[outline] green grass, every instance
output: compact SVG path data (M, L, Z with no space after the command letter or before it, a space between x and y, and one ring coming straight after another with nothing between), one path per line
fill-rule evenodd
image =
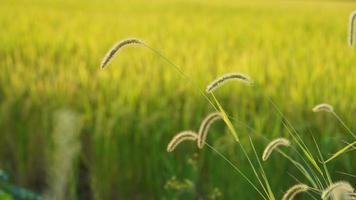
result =
M191 144L184 144L171 154L166 152L166 146L173 135L184 129L198 129L201 120L214 108L170 66L156 55L144 48L130 47L121 52L105 70L99 70L100 61L110 47L118 40L132 36L140 38L166 56L177 65L203 89L212 80L223 73L237 71L249 75L259 87L246 87L239 84L230 83L216 91L215 95L226 112L244 123L232 122L242 144L249 144L248 135L253 133L245 125L252 127L256 133L271 139L282 136L288 136L280 117L268 100L272 98L317 157L317 151L310 134L316 138L324 158L344 147L342 140L353 142L347 131L330 113L314 113L310 110L316 103L327 102L333 105L336 111L350 128L355 131L356 96L355 91L356 85L355 50L346 46L348 16L356 5L350 1L292 1L252 2L180 0L167 2L162 0L146 1L97 1L1 0L0 8L0 168L9 172L17 184L42 194L48 187L48 161L54 112L62 108L70 109L79 114L82 120L81 139L82 148L73 175L63 174L71 177L69 193L72 197L83 198L87 195L92 195L97 199L155 199L194 198L196 194L191 192L180 193L164 187L167 181L174 175L180 180L188 179L195 183L195 191L204 198L217 187L223 194L223 199L254 199L257 195L251 186L228 165L209 149L199 151ZM245 157L226 127L220 122L213 126L208 138L209 143L225 155L248 175L253 178L253 174ZM284 191L296 182L284 172L289 172L297 177L302 177L295 168L278 154L272 154L270 160L263 164L272 188L278 199ZM328 165L333 180L346 179L355 185L356 179L335 172L339 171L354 174L356 167L355 152L351 152L346 156L340 156ZM262 154L265 141L258 139L254 141L257 153ZM248 154L253 155L252 149L246 148Z

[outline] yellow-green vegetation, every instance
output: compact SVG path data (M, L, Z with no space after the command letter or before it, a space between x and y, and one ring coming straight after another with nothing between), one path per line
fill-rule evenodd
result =
M255 199L260 197L252 185L218 156L220 152L239 168L256 185L264 185L267 196L279 198L298 181L309 184L311 179L326 188L325 182L347 181L355 186L356 158L353 150L355 126L356 109L355 48L349 48L347 40L349 15L356 7L356 3L349 1L248 1L216 0L210 1L194 0L112 1L6 0L0 1L0 168L8 172L17 185L42 194L54 187L52 178L59 176L51 161L56 155L52 155L57 143L53 135L68 128L60 126L55 113L64 109L74 114L80 136L74 142L79 153L71 154L62 164L70 163L72 170L65 165L60 189L70 199L167 199L221 198L226 199ZM211 99L222 112L224 120L213 124L206 139L210 146L199 151L195 144L182 143L170 155L166 151L167 144L174 135L182 130L198 130L201 121L208 113L216 111L195 87L204 90L211 81L227 72L239 72L249 75L253 81L252 87L234 83L226 84L215 91ZM113 59L105 70L100 69L100 63L106 52L116 41L135 36L160 52L176 65L194 82L194 86L162 58L145 47L137 46L128 47ZM255 155L260 158L267 143L264 137L270 140L280 137L303 142L294 145L302 156L290 148L271 155L261 166ZM323 101L332 105L335 113L313 113L312 108ZM261 177L258 181L251 166L255 166ZM326 180L315 180L315 175ZM306 163L310 164L301 166L297 163ZM284 115L284 120L276 108Z

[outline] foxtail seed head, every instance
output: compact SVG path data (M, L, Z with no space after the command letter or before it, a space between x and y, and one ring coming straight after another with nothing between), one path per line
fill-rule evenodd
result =
M350 14L349 21L349 29L348 42L350 47L352 47L354 44L355 36L354 31L354 27L356 16L356 11L354 11Z
M308 191L309 190L309 186L308 186L304 184L298 184L296 185L295 185L288 189L288 190L283 196L282 200L293 200L297 194Z
M174 136L169 143L167 147L167 152L172 152L178 145L184 141L188 140L192 141L196 141L197 139L197 134L195 132L191 131L183 131Z
M279 147L280 146L290 146L290 141L284 138L278 138L274 140L269 143L266 147L263 153L262 159L264 160L262 161L266 161L269 157L273 151L275 149Z
M230 73L226 74L222 75L224 76L219 77L213 81L207 86L206 91L208 93L210 93L216 89L221 86L225 83L229 81L236 80L241 81L249 85L249 84L253 84L252 83L251 79L247 76L239 73Z
M340 181L332 184L322 192L322 194L321 198L324 200L330 199L329 198L330 196L334 197L337 199L350 200L354 197L352 195L354 191L354 189L348 182L344 181Z
M197 139L198 148L202 149L206 140L207 135L210 127L214 122L220 119L222 119L221 116L222 115L218 112L215 112L210 114L206 117L205 117L200 126L198 134L198 141Z
M319 111L333 112L334 110L333 108L330 104L324 103L320 104L319 104L315 106L312 110L314 111L312 112L321 112Z
M144 44L143 41L140 40L135 38L130 38L120 41L113 46L107 53L103 59L101 63L100 67L103 68L109 64L109 63L112 59L118 52L120 49L128 45L135 44Z

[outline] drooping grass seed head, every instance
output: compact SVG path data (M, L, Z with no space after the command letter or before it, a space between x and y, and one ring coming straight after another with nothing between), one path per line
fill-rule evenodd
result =
M198 148L202 149L206 140L207 135L210 127L214 122L220 119L222 119L221 115L219 112L215 112L210 114L206 117L205 117L200 126L198 133L198 141L197 139Z
M301 193L305 192L309 190L309 186L308 186L304 184L299 184L295 185L288 189L286 193L283 195L282 200L293 200L296 196L297 195L300 193Z
M330 197L334 199L351 200L353 199L354 188L348 182L344 181L340 181L332 184L323 191L321 197L324 200L330 199Z
M129 39L122 40L116 43L107 53L103 59L100 66L101 68L105 68L113 58L119 51L122 48L128 45L137 44L144 44L143 41L135 38L127 38Z
M275 149L279 147L280 146L290 146L290 141L284 138L278 138L274 140L269 143L266 147L263 153L262 158L263 161L266 161L269 157L273 151Z
M216 89L224 84L224 83L235 80L240 81L248 85L252 84L252 80L246 75L244 75L240 73L227 73L220 77L219 77L213 81L207 86L206 91L208 93L210 93Z
M355 35L354 31L354 27L356 16L356 11L354 11L350 14L349 21L349 29L348 42L350 47L352 47L354 45Z
M169 143L167 147L167 152L172 152L178 145L184 141L190 140L191 141L196 141L198 136L195 132L191 131L183 131L174 136Z
M312 112L318 112L323 111L328 112L332 112L334 111L333 106L330 106L332 105L325 103L321 103L323 104L319 104L315 106L312 110L314 111Z

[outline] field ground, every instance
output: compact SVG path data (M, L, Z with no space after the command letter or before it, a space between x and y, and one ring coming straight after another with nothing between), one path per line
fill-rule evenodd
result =
M62 130L79 130L81 150L72 162L64 152L60 160L73 166L73 172L58 172L69 181L67 194L73 199L87 199L92 196L98 199L193 199L199 197L208 198L221 191L223 199L256 199L256 192L232 168L208 149L198 151L192 143L182 145L173 153L166 153L166 145L174 134L182 130L191 129L197 130L203 117L213 110L206 100L170 66L156 55L144 48L138 47L127 48L118 55L106 70L99 70L99 64L108 49L118 40L133 36L140 38L168 57L202 88L219 75L236 71L250 75L255 84L251 88L235 83L228 84L215 93L228 113L238 119L234 124L248 152L252 153L248 145L248 135L251 134L259 154L267 143L257 135L262 135L270 139L289 135L280 117L267 98L272 99L308 145L315 150L311 135L315 137L325 157L343 146L342 140L351 141L345 129L332 115L325 113L312 114L311 109L316 103L327 102L332 104L348 126L355 132L356 102L355 90L356 86L355 50L346 46L348 16L356 7L356 3L349 1L234 1L163 0L98 1L0 0L0 168L8 172L13 183L39 193L44 193L51 185L52 157L57 110L74 113L76 123L68 122L72 127ZM254 177L245 158L222 122L212 126L208 141L227 156L249 176ZM273 155L264 165L273 189L278 197L295 182L286 172L302 179L297 170L279 155ZM355 153L351 152L328 165L334 180L344 179L356 184L356 179L336 173L340 171L354 174L356 169ZM182 187L191 183L195 185L194 190L178 191L166 184L174 176L181 181L188 179ZM254 128L253 133L246 125Z

